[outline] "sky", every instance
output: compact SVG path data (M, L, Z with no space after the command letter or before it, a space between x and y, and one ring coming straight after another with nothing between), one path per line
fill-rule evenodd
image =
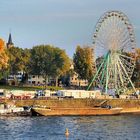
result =
M79 45L83 46L86 45L92 45L93 40L92 39L95 27L96 24L101 15L107 11L114 10L118 10L124 12L128 17L134 27L137 44L138 48L140 45L140 0L0 0L0 38L3 38L7 43L8 37L10 31L12 35L13 42L17 47L24 48L31 48L36 45L45 44L50 44L54 46L59 47L66 50L66 53L72 58L75 51L76 46Z

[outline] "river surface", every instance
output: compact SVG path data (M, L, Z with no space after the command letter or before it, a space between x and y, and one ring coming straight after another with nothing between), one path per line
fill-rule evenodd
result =
M70 117L0 117L0 140L140 140L140 115L120 115L118 116L94 116L86 117L87 116L79 117L81 116L74 117L76 116ZM69 137L65 138L65 129L68 128L70 133Z

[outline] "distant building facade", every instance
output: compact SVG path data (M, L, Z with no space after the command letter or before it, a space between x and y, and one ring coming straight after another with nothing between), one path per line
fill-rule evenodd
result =
M44 80L43 76L39 75L29 75L28 78L28 84L35 85L44 85L45 83L45 78Z
M55 85L56 79L51 77L46 79L46 82L45 79L42 75L29 75L28 78L28 84L33 85L46 85L44 84L51 85Z
M11 85L17 85L18 84L22 81L23 75L24 74L23 71L19 71L19 72L16 73L18 74L12 74L8 75L7 80L8 84Z
M74 72L71 76L70 74L69 81L70 86L74 86L78 87L79 86L84 86L82 87L88 86L88 80L83 80L78 78L78 74L74 71ZM72 61L70 68L72 70L74 70L74 66Z
M76 73L74 73L73 76L70 76L70 86L78 86L76 87L80 86L84 86L82 87L88 86L88 80L82 80L78 78L78 74Z

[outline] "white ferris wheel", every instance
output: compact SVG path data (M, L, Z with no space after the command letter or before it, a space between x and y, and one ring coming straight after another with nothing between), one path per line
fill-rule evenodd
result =
M129 85L130 86L135 90L135 88L131 80L135 65L135 50L136 44L134 32L133 28L127 16L123 13L119 11L110 11L105 13L104 14L104 15L100 17L99 21L97 23L95 28L95 32L93 36L93 42L96 55L96 65L97 71L95 75L93 77L91 82L88 87L88 89L90 88L93 82L98 81L99 84L103 91L107 93L109 89L113 89L118 93L121 91L125 91Z

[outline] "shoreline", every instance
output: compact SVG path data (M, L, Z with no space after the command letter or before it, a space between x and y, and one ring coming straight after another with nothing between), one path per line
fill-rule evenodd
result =
M105 101L105 105L111 105L113 107L119 107L123 108L123 109L120 114L128 114L135 113L140 114L140 99L69 99L59 100L53 99L43 100L39 99L35 100L35 99L33 100L17 100L14 102L18 105L16 106L35 105L36 105L52 107L71 107L75 108L75 107L79 108L83 107L84 108L91 107L91 108L96 106Z
M45 100L39 99L33 99L31 100L6 100L5 102L7 103L14 102L17 107L30 106L45 106L53 108L85 108L92 108L101 104L102 103L104 103L104 105L109 105L113 107L113 108L118 107L120 107L124 109L119 113L122 114L140 114L140 99L65 99L61 100L55 99L49 99Z

